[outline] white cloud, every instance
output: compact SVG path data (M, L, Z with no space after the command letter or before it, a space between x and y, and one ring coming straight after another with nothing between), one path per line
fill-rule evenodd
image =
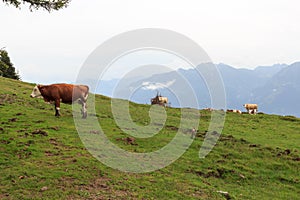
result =
M169 81L165 83L161 83L157 82L156 83L148 82L143 82L142 85L142 89L147 90L156 90L170 87L171 86L175 83L175 79L170 81Z

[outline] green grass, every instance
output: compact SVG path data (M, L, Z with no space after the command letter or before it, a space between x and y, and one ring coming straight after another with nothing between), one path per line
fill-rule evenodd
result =
M300 193L300 119L290 116L282 116L262 114L255 115L227 113L223 132L215 147L205 159L199 159L199 150L202 144L210 119L210 111L200 111L201 119L197 136L188 150L177 160L170 165L154 172L138 174L122 172L108 167L100 162L88 152L81 141L75 128L71 105L61 104L62 118L54 117L54 105L45 104L42 99L33 99L29 96L34 85L0 77L0 199L227 199L299 199ZM134 145L129 144L122 139L130 136L123 132L116 124L111 111L111 99L96 94L96 114L103 130L111 142L128 151L135 152L151 152L159 149L171 141L176 133L180 123L180 109L167 108L167 118L163 129L157 134L150 138L135 138ZM150 106L130 103L130 112L132 120L138 125L142 126L150 124L149 112ZM219 190L229 192L229 197L217 192ZM133 128L127 131L138 131Z

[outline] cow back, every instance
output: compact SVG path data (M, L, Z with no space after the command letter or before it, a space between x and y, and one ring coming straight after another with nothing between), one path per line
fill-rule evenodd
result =
M53 101L59 100L64 103L71 103L77 100L77 99L81 99L84 100L87 95L89 91L89 90L88 86L81 85L63 84L51 84L53 85L38 86L42 96L43 96L44 100L48 102Z

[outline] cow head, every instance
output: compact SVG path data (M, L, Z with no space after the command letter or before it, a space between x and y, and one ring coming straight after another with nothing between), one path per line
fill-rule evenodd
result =
M31 93L30 97L34 98L35 97L42 97L42 95L39 88L40 88L40 85L36 85L33 89L32 93Z

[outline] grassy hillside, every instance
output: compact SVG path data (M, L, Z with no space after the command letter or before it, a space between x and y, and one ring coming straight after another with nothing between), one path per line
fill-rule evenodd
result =
M281 116L261 114L254 116L231 113L227 114L225 125L222 135L212 152L204 159L199 159L198 154L209 123L210 115L209 111L201 111L200 127L196 138L191 146L180 159L165 168L150 173L138 174L121 172L106 166L90 155L82 143L75 128L70 105L61 105L62 117L58 118L54 117L53 105L45 104L42 99L33 99L29 96L34 85L0 77L0 199L299 199L300 193L300 119L290 116ZM162 147L172 139L179 125L180 110L168 108L168 118L164 129L152 138L146 139L137 139L133 142L126 142L122 139L129 137L119 129L112 117L109 97L96 96L96 115L99 119L102 127L111 141L122 148L134 152L144 152L156 150ZM146 105L139 105L131 103L130 110L132 119L138 124L149 124L148 112L150 107ZM226 191L227 195L216 191Z

